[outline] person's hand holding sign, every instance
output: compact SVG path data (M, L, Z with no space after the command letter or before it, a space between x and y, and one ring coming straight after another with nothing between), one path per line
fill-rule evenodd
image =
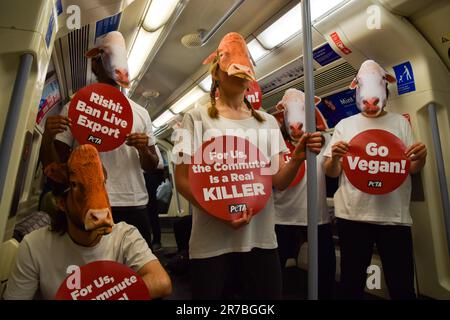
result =
M147 148L148 144L149 138L145 133L132 133L126 136L126 143L128 146L135 147L139 152L143 151Z
M127 136L125 141L128 146L136 148L139 154L140 162L141 162L141 166L146 172L150 172L156 168L159 160L154 145L148 147L149 140L149 136L145 133L132 133Z
M425 145L422 143L418 142L410 146L405 152L406 155L411 161L410 173L413 174L419 172L424 165L426 160L427 153L427 149Z
M57 115L55 116L50 116L46 121L43 137L49 139L54 139L56 135L65 131L71 127L72 123L71 119L67 117L61 115Z
M48 165L56 159L60 161L64 161L68 160L64 156L62 149L67 148L66 155L69 151L69 147L63 147L66 146L62 143L60 143L57 149L50 147L54 144L56 135L62 133L71 128L72 124L71 119L65 116L59 115L55 116L49 116L46 121L43 135L42 140L42 146L40 150L40 158L44 166Z
M249 210L245 209L244 210L241 217L237 219L229 221L228 220L229 225L235 229L238 229L244 225L249 224L250 221L253 215L253 210L251 207Z
M332 146L332 159L335 161L339 160L345 155L349 148L349 144L343 141L339 141Z
M306 158L306 148L308 147L311 151L316 152L318 149L319 153L322 146L322 137L320 132L316 132L312 133L302 133L302 134L297 143L294 150L291 155L291 160L287 163L284 162L283 155L280 153L278 162L280 167L277 173L272 176L273 186L280 191L285 189L289 186L296 176L299 169L301 165Z
M324 139L320 132L308 133L302 133L302 134L298 141L298 142L292 154L292 158L298 160L304 160L306 157L305 153L306 151L306 147L311 151L317 154L319 154L324 143Z
M349 144L347 142L341 141L337 141L331 148L331 158L327 159L324 164L327 176L331 177L332 178L338 178L342 170L341 162L341 158L348 152L349 148Z
M302 135L299 138L296 145L294 150L292 153L292 160L302 161L306 159L306 146L310 133L303 133L302 131Z

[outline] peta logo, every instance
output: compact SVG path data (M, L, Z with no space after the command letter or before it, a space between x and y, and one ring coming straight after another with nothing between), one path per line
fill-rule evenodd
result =
M87 140L90 142L95 143L93 144L101 145L102 141L102 139L97 137L95 137L91 135L89 135Z
M235 213L240 213L246 210L247 209L246 204L231 204L233 205L229 205L229 210L230 214Z
M369 180L368 183L368 187L375 188L381 188L382 186L382 182L380 181L373 181Z

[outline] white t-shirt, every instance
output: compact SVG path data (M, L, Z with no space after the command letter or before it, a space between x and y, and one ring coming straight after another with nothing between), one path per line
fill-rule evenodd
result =
M193 211L193 222L189 246L190 259L197 259L213 257L232 252L248 252L253 248L272 249L277 248L276 234L274 230L275 220L273 197L271 194L263 210L253 217L249 224L243 226L236 230L223 221L206 213L201 209L194 206ZM217 119L210 118L207 112L208 105L202 105L187 113L182 122L182 128L187 129L192 137L194 136L194 121L201 121L201 129L204 135L206 130L215 128L217 135L232 135L226 131L240 129L244 132L249 129L256 130L258 134L248 140L256 146L266 145L259 150L268 158L288 151L275 118L265 112L257 111L266 121L260 123L253 117L241 120L228 119L221 116ZM185 154L191 155L194 147L192 140L190 145L186 141L176 145L173 149L175 159L178 159L178 152L181 145ZM200 145L205 140L201 138Z
M305 174L302 180L296 185L282 191L274 189L274 201L276 214L275 219L276 224L283 225L290 225L307 226L307 174L305 169ZM330 223L331 218L326 199L326 185L325 174L323 168L323 163L325 159L323 155L330 138L330 134L324 134L325 144L321 151L316 157L317 165L317 188L318 220L318 224L323 224Z
M36 230L25 236L20 244L15 264L8 281L6 290L4 294L4 299L19 300L29 300L34 298L36 294L38 298L49 300L54 298L60 285L68 275L66 271L69 265L82 266L91 262L102 260L114 261L128 266L136 272L149 262L156 259L137 229L121 221L113 226L113 230L109 235L103 236L98 244L93 247L85 247L75 244L67 233L61 236L59 232L53 232L47 227Z
M133 147L128 146L124 143L120 147L108 152L100 152L100 158L107 172L107 177L106 186L111 206L116 207L148 205L148 194L145 185L145 181L139 158L138 151ZM133 116L133 124L131 133L146 133L149 138L149 146L155 145L155 138L153 133L152 124L149 114L143 107L128 99L132 108ZM70 130L66 131L56 136L56 140L63 142L71 147L77 145ZM67 103L62 110L61 115L67 116L69 103Z
M339 187L334 196L335 213L336 217L350 220L370 222L380 224L389 224L412 225L412 220L409 209L411 189L411 180L409 175L403 184L393 191L389 193L381 195L372 195L361 191L353 186L347 178L343 171L340 177ZM336 142L341 141L349 142L353 137L363 131L371 129L379 129L387 131L395 135L408 147L412 145L414 141L410 125L404 117L398 114L392 113L388 113L380 117L370 118L358 114L342 120L336 125L334 133L330 142L324 154L325 157L331 158L331 148Z

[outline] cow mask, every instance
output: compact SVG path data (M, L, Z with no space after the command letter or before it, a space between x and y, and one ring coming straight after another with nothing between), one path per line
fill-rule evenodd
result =
M95 232L102 235L108 234L112 231L113 221L111 213L111 209L105 185L105 177L100 159L96 148L90 145L84 144L79 146L73 150L67 163L53 163L47 166L44 172L51 180L65 188L65 195L58 201L60 209L66 213L68 218L78 229L89 232Z
M361 66L356 77L354 78L349 87L352 89L356 89L356 101L358 109L365 115L371 117L377 117L381 113L387 102L387 84L390 83L396 82L396 78L387 73L379 64L372 60L366 60Z
M251 81L256 80L253 66L250 59L250 55L245 41L241 35L235 32L231 32L224 36L219 45L218 49L212 53L209 57L204 60L203 64L208 64L212 62L216 63L217 62L221 70L230 76L234 76L246 79Z

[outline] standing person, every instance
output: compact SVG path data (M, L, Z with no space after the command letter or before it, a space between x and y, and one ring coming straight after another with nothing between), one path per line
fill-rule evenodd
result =
M305 172L303 178L296 184L283 191L275 189L274 193L275 217L275 229L277 237L279 255L281 268L285 267L288 258L294 257L297 261L301 245L307 241L307 177ZM318 189L317 193L318 215L318 299L332 299L334 294L334 289L336 262L335 251L332 232L332 220L326 200L326 189L325 174L322 167L324 160L323 154L326 146L330 139L329 134L322 134L326 142L317 157L317 184ZM292 112L301 112L299 119L304 120L305 116L304 93L295 89L288 89L276 108L283 110L288 121L289 115L289 109L296 108ZM291 143L291 138L287 133L286 127L282 132L285 132L284 139ZM300 122L299 130L302 130L304 123ZM320 102L320 98L316 98L316 103ZM289 125L283 121L282 126Z
M193 204L193 218L189 249L193 299L216 299L232 297L224 293L228 284L239 282L242 288L242 297L252 299L281 299L281 274L277 250L277 243L274 228L274 210L273 197L270 196L265 206L258 215L252 218L252 208L244 211L241 217L230 222L219 219L204 212L193 195L189 180L189 163L179 163L176 167L175 179L178 191ZM210 94L212 99L208 105L199 106L185 115L182 124L182 130L187 130L190 137L194 139L195 124L201 124L203 132L212 128L217 133L230 135L234 129L242 135L242 130L255 130L260 133L268 133L250 141L257 146L261 144L268 147L265 156L279 163L279 169L272 177L273 185L281 191L288 186L304 159L306 145L313 149L320 149L321 143L320 133L304 134L299 140L290 162L286 164L281 161L283 153L288 150L281 135L276 119L267 113L254 110L251 105L245 98L245 93L250 81L255 78L245 41L238 33L229 33L222 40L218 48L204 63L212 62L211 73L213 81ZM195 151L192 145L202 145L204 137L200 137L201 141L179 142L174 149L175 157L191 156ZM218 89L220 95L216 101L215 94ZM176 152L182 146L181 154Z
M155 139L149 114L143 107L129 99L133 115L132 133L127 137L125 144L111 151L99 153L108 177L106 184L111 204L113 217L115 222L124 221L136 227L151 247L150 223L147 211L148 195L145 185L143 171L150 172L156 168L159 159L155 147ZM96 75L98 82L108 84L116 87L121 86L125 87L129 85L127 66L125 42L120 32L115 31L107 34L98 40L97 46L87 52L86 56L92 58L92 72ZM71 120L67 117L69 103L64 106L60 115L47 118L40 153L40 157L44 167L53 162L66 162L75 143L74 139L70 130Z
M395 78L388 74L375 61L367 60L361 66L356 77L349 87L356 90L357 105L361 113L342 120L336 127L330 143L325 152L326 159L324 165L326 174L331 177L340 177L339 187L334 196L335 213L337 220L341 254L341 283L343 298L352 299L362 299L367 276L366 269L370 265L374 244L376 244L382 263L386 281L391 299L415 299L413 256L411 229L412 221L409 209L411 190L410 176L396 189L384 194L372 194L364 192L354 186L343 172L343 160L352 145L348 143L358 134L370 129L380 129L395 135L406 147L405 155L411 160L409 174L418 173L425 164L427 152L425 144L414 142L410 124L403 116L385 111L388 94L388 82L395 82Z

